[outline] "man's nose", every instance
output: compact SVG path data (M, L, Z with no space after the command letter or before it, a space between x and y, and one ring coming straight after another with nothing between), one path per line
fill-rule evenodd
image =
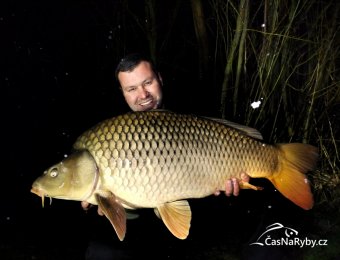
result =
M149 92L144 88L146 87L141 86L139 92L139 94L140 98L144 99L145 98L149 95Z

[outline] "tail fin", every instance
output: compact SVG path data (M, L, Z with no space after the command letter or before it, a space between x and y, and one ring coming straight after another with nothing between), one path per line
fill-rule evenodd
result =
M278 144L277 147L279 150L279 164L278 171L269 178L278 191L297 205L306 210L311 209L314 203L313 196L311 192L310 185L305 173L315 168L318 156L317 148L308 144L294 143L288 144Z

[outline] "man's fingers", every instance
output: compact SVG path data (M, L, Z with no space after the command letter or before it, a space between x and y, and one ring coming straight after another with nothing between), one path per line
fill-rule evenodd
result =
M103 216L104 216L104 214L100 208L99 205L97 210L98 214L98 215Z
M89 202L83 201L82 200L81 205L83 209L84 210L88 210L89 209L89 205L91 204L87 203Z
M226 196L231 196L231 195L233 192L233 185L231 180L229 178L226 182L225 188L225 192Z
M241 180L244 182L249 182L250 180L250 176L245 173L241 173Z
M215 196L219 196L220 194L220 192L217 188L214 193Z
M236 178L232 178L232 179L233 195L236 196L240 195L239 194L240 189L238 180Z
M89 210L93 205L85 201L83 201L82 200L81 205L84 210ZM97 211L98 215L103 216L104 216L104 214L100 208L98 206Z

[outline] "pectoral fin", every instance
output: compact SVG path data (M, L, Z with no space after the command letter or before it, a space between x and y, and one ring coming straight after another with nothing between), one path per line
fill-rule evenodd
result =
M180 239L184 239L188 236L190 227L191 217L191 210L189 204L186 200L181 200L183 201L178 201L167 203L161 206L157 207L158 212L160 216L164 223L173 235Z
M121 241L124 239L126 231L126 213L124 208L121 203L117 200L116 196L110 192L104 195L106 196L99 194L95 194L95 197L97 201L98 205L104 214L109 220L114 228L118 237Z

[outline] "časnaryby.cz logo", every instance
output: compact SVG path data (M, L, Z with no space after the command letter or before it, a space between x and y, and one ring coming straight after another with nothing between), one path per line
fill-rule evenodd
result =
M327 246L328 241L325 239L310 239L306 237L302 238L298 237L298 231L295 230L289 227L286 227L279 223L275 223L266 227L266 231L260 235L256 241L249 245L270 246L285 246L283 245L289 246L310 247L312 248L316 246Z

